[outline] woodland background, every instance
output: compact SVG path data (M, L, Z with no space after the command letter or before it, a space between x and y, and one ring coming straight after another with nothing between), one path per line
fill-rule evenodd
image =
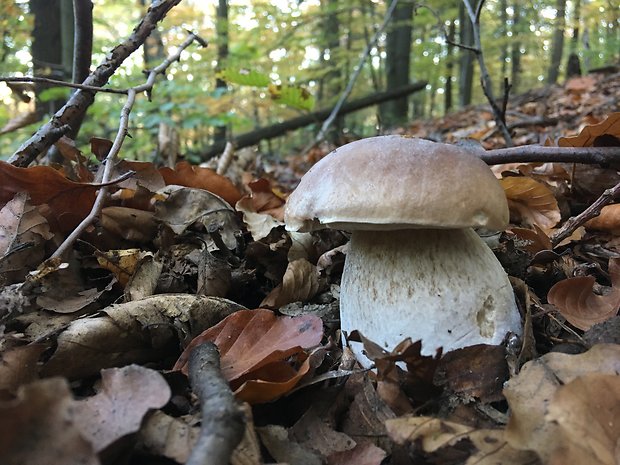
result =
M150 37L142 53L132 55L110 81L110 87L125 88L142 83L142 70L159 63L191 30L211 43L207 48L193 47L183 52L181 61L168 69L165 79L158 83L153 100L138 99L130 123L131 139L124 142L123 157L150 161L157 152L157 136L173 128L179 144L175 150L191 162L204 161L214 143L251 130L295 117L311 109L331 108L344 89L362 54L381 24L389 2L364 0L258 1L230 1L208 2L187 0L173 9L157 32ZM424 2L400 2L389 23L365 60L349 100L416 82L426 83L425 89L410 96L359 111L337 120L330 138L344 134L351 138L369 136L411 120L436 117L485 99L479 81L479 72L474 53L451 43L473 45L471 25L462 2L431 0ZM503 97L508 82L511 95L563 81L567 75L607 66L620 60L620 8L613 0L584 0L516 1L486 1L480 19L482 48L496 98ZM0 75L33 75L71 81L74 25L72 0L0 1L0 30L1 34ZM50 115L63 104L71 89L40 84L35 85L36 98L32 100L29 85L0 85L0 127L4 127L2 157L7 157L29 136L46 115ZM92 64L100 64L109 50L131 31L148 6L149 1L94 1ZM113 94L99 94L85 118L77 145L85 147L90 137L113 138L123 100ZM309 142L317 131L315 124L260 145L263 154L280 155ZM310 94L310 100L301 105L294 101L284 105L273 99L276 85L292 86ZM239 73L255 73L273 87L239 84ZM218 70L231 78L228 83L215 77Z

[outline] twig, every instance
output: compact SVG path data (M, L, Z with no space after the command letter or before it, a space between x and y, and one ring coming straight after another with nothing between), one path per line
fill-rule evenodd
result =
M393 0L386 12L382 23L371 40L367 45L362 55L361 55L356 68L351 76L345 89L341 94L339 99L328 118L324 122L313 143L303 151L305 153L315 144L323 140L327 131L338 115L341 108L350 94L357 79L362 69L364 63L368 57L373 47L374 47L383 31L387 26L390 21L394 11L398 3L398 0Z
M64 241L52 256L52 258L61 257L72 245L75 241L99 215L108 196L109 188L109 184L117 156L127 135L128 131L129 116L138 92L146 92L149 97L158 74L163 74L168 67L174 62L179 60L182 51L190 45L198 37L194 34L190 33L188 38L179 46L176 52L165 60L159 65L148 72L147 80L145 84L128 89L127 99L121 111L119 126L114 142L104 161L104 170L101 183L103 186L98 192L91 211Z
M480 78L483 91L493 111L495 121L503 136L508 147L513 146L512 138L506 125L504 113L499 107L495 99L493 92L491 79L484 60L480 35L480 16L484 0L478 0L477 6L475 12L472 8L470 0L463 0L465 6L467 10L472 26L474 44L477 50L475 52L478 62L480 70Z
M563 240L568 237L579 227L591 219L600 215L602 208L612 202L620 193L620 182L613 187L605 190L601 196L596 200L585 210L577 216L569 218L557 232L551 236L551 242L554 247L560 243Z
M620 164L620 147L550 147L535 145L522 146L484 151L478 153L481 159L490 165L509 163L549 162L596 164L607 166L614 163Z
M0 82L12 83L23 82L41 83L83 90L95 92L101 92L127 95L128 90L108 88L74 83L53 79L33 76L5 77L0 77Z
M202 419L200 434L186 465L228 465L233 451L243 438L244 430L244 413L237 404L227 382L223 377L220 368L219 352L216 346L209 341L196 347L191 353L189 359L188 371L190 383L194 392L200 400Z
M15 166L26 167L61 137L52 132L55 128L65 125L73 126L79 118L94 101L95 93L89 90L78 89L69 99L65 105L44 125L10 157L8 161ZM151 32L173 7L177 5L181 0L162 0L152 3L144 17L136 27L130 36L107 54L106 58L82 84L89 86L100 87L106 84L108 80L122 64L126 58L140 47Z
M220 175L224 175L230 166L235 152L234 148L234 144L232 142L228 141L223 152L220 157L217 164L216 173Z

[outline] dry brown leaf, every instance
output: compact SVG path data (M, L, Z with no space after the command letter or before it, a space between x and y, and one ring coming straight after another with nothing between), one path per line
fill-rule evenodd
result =
M520 247L534 254L544 250L552 250L553 246L550 239L546 233L536 225L534 225L534 229L516 228L511 228L510 231L517 236L520 240L525 242L524 246Z
M579 355L571 355L559 353L549 353L539 358L526 363L519 374L507 382L504 393L511 410L511 414L505 436L511 446L523 450L535 450L544 462L548 463L557 443L558 425L547 417L549 405L553 402L559 388L568 384L580 377L596 373L616 376L620 371L620 346L613 344L601 344L595 346L587 352ZM582 439L587 442L594 441L598 439L587 434Z
M19 387L35 380L38 378L38 361L40 356L47 347L42 344L31 344L29 345L15 347L3 350L0 354L0 400L5 400L14 396L17 392Z
M135 248L134 249L116 250L111 250L103 252L99 251L95 251L95 256L100 267L113 273L118 282L125 288L129 280L134 274L139 263L147 256L153 256L152 252L148 252Z
M319 275L316 266L304 259L298 259L288 264L286 271L284 275L282 284L272 290L260 304L264 307L277 308L290 303L298 301L306 301L314 297L320 288Z
M171 392L167 382L157 371L136 365L131 365L122 368L103 370L101 374L101 389L96 395L76 403L75 410L75 420L80 429L82 435L88 439L98 453L123 436L138 431L145 415L149 410L163 407L169 400Z
M357 443L354 448L343 452L337 452L329 456L327 463L329 465L380 465L388 454L382 449L369 442Z
M129 241L141 243L147 243L153 240L157 232L158 226L154 218L153 212L131 208L116 206L111 206L102 209L100 220L103 228L119 237Z
M534 454L529 451L522 451L514 448L507 444L503 430L477 429L461 424L430 417L404 417L385 421L388 434L396 443L403 445L411 445L415 444L427 453L437 453L441 457L442 451L450 458L450 449L457 447L459 442L468 440L473 448L467 448L471 455L465 460L458 462L467 465L495 465L500 464L523 465L536 463Z
M322 337L322 321L318 317L311 315L296 317L278 317L271 310L258 309L235 312L213 327L208 329L192 340L176 363L174 369L187 373L187 364L191 350L204 342L209 341L217 345L220 352L222 374L230 382L232 390L237 390L246 382L259 380L244 391L244 400L251 402L262 402L275 399L283 394L282 388L292 389L299 379L298 372L305 369L303 365L294 369L290 364L282 362L294 356L306 361L304 349L318 345Z
M563 137L558 140L559 147L579 147L616 146L620 146L620 112L609 114L606 119L599 123L594 125L588 125L581 131L579 135L571 137Z
M50 359L42 366L42 376L60 375L72 379L99 374L100 369L160 359L165 356L169 356L170 345L178 344L179 332L171 331L171 327L180 328L182 333L196 335L215 324L231 313L244 307L225 299L185 294L154 295L145 299L109 306L102 310L105 316L78 319L71 322L57 337L57 347ZM44 337L45 333L32 335L36 337Z
M176 164L174 171L170 168L164 167L159 170L164 179L166 185L176 185L197 188L206 190L215 194L222 198L231 205L235 205L237 201L242 197L239 191L228 178L217 174L213 170L192 165L187 162L183 161Z
M200 430L199 426L191 426L182 420L168 415L159 410L148 416L139 432L139 441L141 448L153 455L163 456L174 460L179 463L184 463L188 460L190 453L200 434Z
M528 177L508 177L500 180L500 182L505 192L511 212L519 217L521 221L529 225L536 225L542 229L546 230L551 228L560 221L561 217L557 201L550 189L543 184Z
M83 437L79 428L74 421L73 408L75 404L67 382L59 377L34 382L20 388L16 400L0 404L0 454L3 465L46 464L67 464L96 465L100 464L92 445Z
M243 197L236 203L235 208L243 214L244 220L255 241L259 240L267 236L273 228L284 224L284 208L285 200L276 194L272 189L268 179L261 178L247 184L252 193Z
M566 279L555 284L550 290L547 297L548 302L554 305L571 324L580 329L587 330L595 324L600 323L616 315L620 306L620 259L611 258L609 262L609 271L612 283L609 293L602 295L594 293L595 278L591 276L585 276Z
M584 226L588 229L607 232L611 234L618 235L620 234L620 204L606 205L602 208L599 216L593 218L585 223Z
M4 205L13 198L16 193L27 192L30 196L30 202L34 205L48 204L51 214L48 220L54 220L54 224L49 224L63 232L72 231L90 211L94 202L95 194L99 187L91 184L74 182L63 176L59 171L47 166L35 166L27 168L19 168L0 160L0 205Z
M620 457L620 375L590 374L579 377L565 385L559 387L554 397L549 404L545 421L558 427L553 439L553 450L549 463L561 465L618 465Z

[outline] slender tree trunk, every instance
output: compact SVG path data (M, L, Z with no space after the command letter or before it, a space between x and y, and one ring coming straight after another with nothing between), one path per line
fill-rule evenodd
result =
M556 15L556 22L552 40L552 45L550 65L548 71L548 84L554 84L557 82L559 75L559 71L562 60L564 41L565 20L566 4L566 0L557 0L556 7L557 14Z
M395 7L391 26L388 30L386 37L386 91L408 84L410 77L410 59L412 32L413 2L403 1ZM387 102L380 107L381 120L384 126L395 126L406 121L408 116L408 98L399 99Z
M455 21L453 20L449 22L448 31L448 38L449 42L446 49L446 68L445 83L444 106L444 112L448 113L453 106L452 97L452 85L454 65L454 47L452 44L455 40Z
M512 91L514 94L519 93L521 68L521 43L520 38L521 34L522 14L520 5L518 0L517 0L512 4L513 12L513 26L512 31L513 41L511 49L511 79Z
M500 27L498 40L501 41L500 64L501 69L500 74L500 78L498 94L501 95L505 92L504 86L504 82L507 77L508 45L508 23L507 4L507 0L500 0L499 4L500 12Z
M225 66L225 62L228 57L229 49L229 33L228 0L218 0L218 4L216 8L217 51L217 68L222 70ZM227 134L227 129L225 125L214 127L214 143L217 144L226 140ZM220 79L216 79L216 89L226 90L227 86L226 82Z
M460 69L459 76L459 105L463 107L471 104L472 94L474 63L474 53L461 47L460 52L461 53L459 65ZM459 4L459 42L464 45L473 45L473 38L472 25L465 10L463 3Z
M322 61L327 71L319 84L318 101L323 105L336 101L343 89L342 74L338 65L337 55L340 48L340 29L341 25L338 15L339 6L340 6L339 0L321 0L321 7L322 11L325 16L325 20L322 25L323 37L323 49ZM325 136L327 140L334 142L338 139L342 131L343 123L342 118L337 118L334 122Z
M581 0L574 0L573 13L572 24L572 32L570 44L570 53L577 53L578 49L581 17Z
M63 55L61 21L61 0L29 0L30 11L34 17L34 25L32 33L32 40L31 51L33 62L33 76L64 80L68 77L63 62ZM47 85L35 84L35 92L37 96L36 107L38 113L42 116L47 113L54 114L65 102L61 99L42 102L38 97L43 90L50 87Z

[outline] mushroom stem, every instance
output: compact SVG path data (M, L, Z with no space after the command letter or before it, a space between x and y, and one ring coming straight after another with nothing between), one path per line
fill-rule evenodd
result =
M388 231L353 231L344 269L341 288L341 327L347 334L355 329L389 351L407 337L423 342L422 354L433 354L441 346L446 351L479 343L500 344L508 331L521 333L520 317L508 277L493 253L471 228L463 229L411 229ZM359 345L351 347L361 361L366 360Z

